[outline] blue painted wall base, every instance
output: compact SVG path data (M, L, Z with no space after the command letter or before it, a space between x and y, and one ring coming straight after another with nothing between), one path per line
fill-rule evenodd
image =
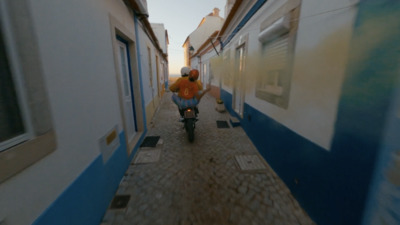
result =
M357 225L361 223L373 172L382 145L388 112L393 99L393 91L399 79L399 36L400 27L397 19L400 15L400 5L398 0L363 0L357 5L358 12L354 26L353 36L350 42L349 59L347 66L340 96L334 133L330 149L324 149L318 146L247 104L244 105L244 115L240 123L261 154L277 173L290 189L299 202L317 224L326 225ZM232 108L232 95L222 89L221 98L229 112L239 118ZM375 26L387 28L378 32L371 26L371 20ZM377 39L377 33L386 31L385 38ZM360 49L364 50L363 58L360 62ZM366 47L365 43L375 43Z
M244 110L244 118L240 120L241 125L257 148L260 153L282 179L302 206L317 224L331 225L344 224L358 224L362 213L367 189L369 183L372 159L366 155L371 148L358 141L350 141L342 135L336 139L335 148L345 148L346 152L341 151L343 155L337 153L337 149L326 150L318 146L245 103ZM221 97L230 113L237 116L232 109L232 95L221 89Z
M127 155L127 150L124 132L119 133L120 141L120 146L115 151L110 159L104 165L101 155L95 159L83 173L77 178L41 216L37 218L33 225L99 225L103 216L119 185L120 181L128 167L130 162L144 137L144 133L129 158Z

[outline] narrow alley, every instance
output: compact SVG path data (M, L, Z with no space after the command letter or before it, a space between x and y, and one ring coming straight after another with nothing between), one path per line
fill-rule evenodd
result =
M0 0L0 225L353 225L400 225L400 9L400 0L239 0L169 1L167 6L163 0L102 0L68 1ZM200 102L194 142L189 141L169 92L173 80L188 74L184 71L198 71L198 90L209 91ZM216 111L216 106L223 108L225 112Z
M167 92L163 97L160 107L153 119L152 124L146 137L160 137L156 147L141 147L134 157L119 186L118 190L100 225L131 225L135 224L162 225L222 225L226 224L257 225L267 224L308 225L314 224L294 198L287 187L258 154L258 152L240 126L234 127L217 128L217 121L229 121L229 113L220 113L215 110L215 99L207 94L201 101L199 107L200 113L195 132L195 139L193 143L189 142L182 124L178 120L179 115L176 107L171 100L171 93ZM247 165L237 163L244 161Z

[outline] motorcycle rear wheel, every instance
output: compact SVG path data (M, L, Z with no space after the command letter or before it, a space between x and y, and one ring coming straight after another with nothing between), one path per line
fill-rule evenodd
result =
M187 119L185 124L187 133L188 133L188 136L189 142L193 142L194 140L194 133L195 123L193 119Z

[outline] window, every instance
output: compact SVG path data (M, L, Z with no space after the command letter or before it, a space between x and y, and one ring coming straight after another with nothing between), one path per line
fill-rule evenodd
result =
M260 74L257 84L258 91L261 91L269 94L273 96L279 97L283 95L284 89L287 88L288 78L288 48L288 36L287 34L278 38L273 41L266 43L262 45L262 58L264 68L263 73L264 74Z
M299 5L285 14L284 11L278 9L275 15L273 15L262 23L262 28L259 36L259 40L261 43L261 55L260 59L261 71L257 77L256 88L255 93L256 97L283 108L288 108L290 90L291 76L292 58L294 47L295 35L297 30Z
M24 140L22 136L26 133L26 129L24 125L21 110L17 96L15 83L11 73L9 64L4 43L3 37L4 36L0 35L0 100L0 151L2 151L14 145L14 144Z
M1 182L14 175L36 162L55 150L56 146L56 139L53 129L51 116L42 69L38 46L31 21L29 7L27 1L0 1L0 70L1 74L0 79L0 182Z
M245 87L244 82L245 84L244 75L245 70L246 52L246 44L240 40L239 45L236 49L235 56L235 75L233 91L233 109L242 117L243 117L244 107L245 91Z

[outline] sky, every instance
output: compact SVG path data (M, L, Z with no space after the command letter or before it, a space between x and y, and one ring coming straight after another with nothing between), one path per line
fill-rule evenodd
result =
M215 7L220 9L220 16L224 18L224 15L226 0L167 0L169 1L161 0L147 0L149 19L150 23L162 23L167 31L169 36L168 56L169 62L169 75L180 75L180 70L183 65L184 67L184 54L183 47L184 42L191 32L193 32L198 26L203 18L210 13Z

